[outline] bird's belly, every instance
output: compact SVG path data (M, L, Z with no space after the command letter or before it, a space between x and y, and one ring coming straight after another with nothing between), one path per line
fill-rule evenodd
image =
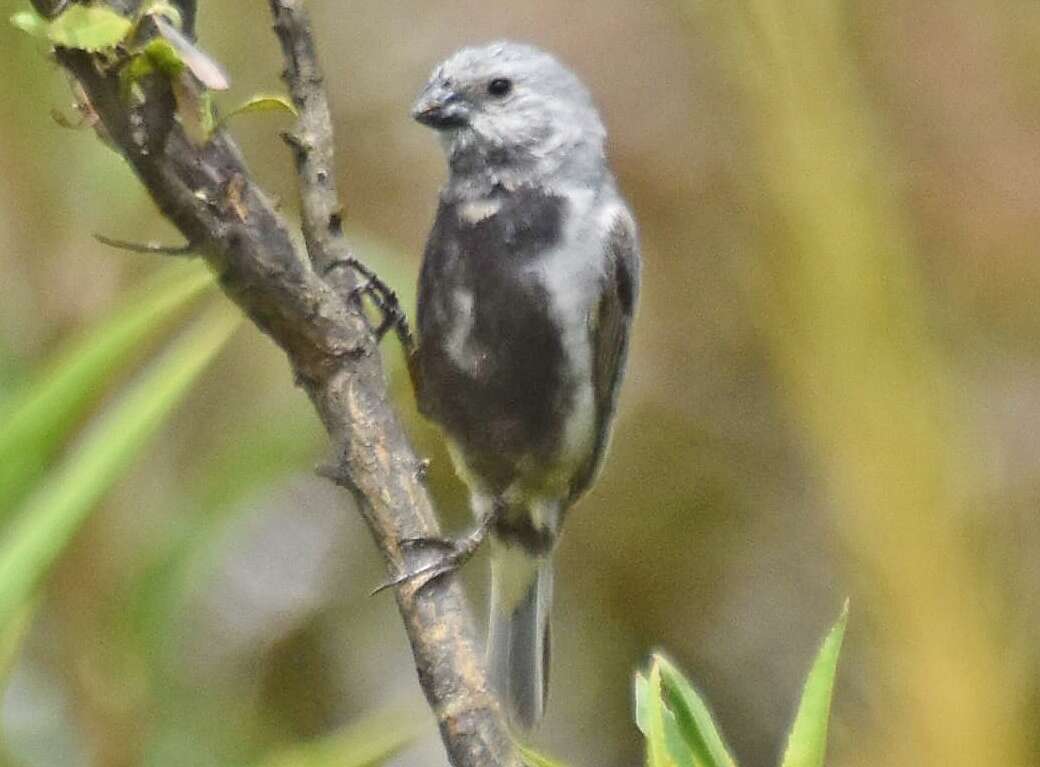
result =
M474 474L495 493L517 484L559 486L561 494L593 441L594 412L591 380L586 365L575 364L574 331L553 312L547 296L534 285L513 284L509 295L457 291L444 305L451 310L443 313L444 322L437 332L423 334L421 358L425 410L443 426L470 474Z

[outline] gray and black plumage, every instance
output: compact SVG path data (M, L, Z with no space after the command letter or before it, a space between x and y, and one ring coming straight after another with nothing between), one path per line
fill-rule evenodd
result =
M493 680L516 725L530 729L542 716L547 686L552 585L551 555L566 512L593 482L608 444L638 294L640 263L634 219L619 194L604 155L605 131L587 89L551 55L527 45L500 42L459 51L435 69L412 112L416 119L440 132L450 170L426 249L419 283L418 316L419 345L411 364L420 411L444 429L456 468L470 489L474 512L491 533L493 582L489 658Z

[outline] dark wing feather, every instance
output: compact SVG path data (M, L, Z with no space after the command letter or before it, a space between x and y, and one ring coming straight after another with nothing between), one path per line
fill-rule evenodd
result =
M597 310L589 319L589 328L593 351L593 378L597 431L596 440L592 454L572 481L570 503L576 501L590 486L601 464L609 442L618 393L626 362L631 325L638 298L640 274L640 259L635 224L627 210L621 209L613 222L605 247L604 287Z

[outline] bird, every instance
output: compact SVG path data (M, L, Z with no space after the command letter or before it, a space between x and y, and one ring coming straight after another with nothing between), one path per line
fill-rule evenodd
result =
M464 563L486 537L490 538L492 580L487 663L492 683L514 727L529 732L542 719L547 697L550 656L550 616L553 588L552 556L567 512L594 482L608 448L639 290L641 262L636 223L606 160L606 131L588 88L550 53L525 43L499 41L461 49L436 66L411 111L415 120L438 133L449 167L424 253L419 279L417 313L418 342L409 362L419 412L442 429L455 470L467 486L478 525L472 533L450 544L449 553L425 573L431 578Z

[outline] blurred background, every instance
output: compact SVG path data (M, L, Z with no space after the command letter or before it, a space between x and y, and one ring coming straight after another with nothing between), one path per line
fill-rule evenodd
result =
M526 2L310 2L336 120L340 185L356 250L410 298L445 167L435 137L408 119L408 107L434 64L460 45L508 36L556 51L595 92L610 131L610 158L641 223L645 267L642 303L612 452L598 486L570 516L559 554L551 704L536 745L572 765L638 765L642 740L632 721L631 678L654 648L667 651L706 695L741 765L776 764L811 657L847 595L852 606L831 731L830 765L1032 765L1040 763L1040 18L1036 0L648 2L545 0ZM113 416L148 375L161 377L185 334L211 333L190 380L124 458L121 471L62 533L38 537L49 553L0 642L6 684L0 715L4 759L19 767L354 764L329 754L414 737L388 765L446 765L390 595L367 596L385 572L350 499L314 474L327 440L277 348L247 324L221 349L234 316L190 264L103 248L90 235L179 244L123 162L89 131L60 128L50 110L74 119L68 84L39 43L1 24L0 137L0 392L0 431L62 360L173 284L179 296L101 376L84 379L36 469L43 490L10 482L0 524L0 554L13 547L24 517L69 484L63 473L97 434L131 434ZM225 111L257 92L281 92L279 55L264 2L202 0L200 41L232 73L233 89L217 99ZM432 458L431 485L448 528L468 525L465 497L435 431L418 419L394 344L386 342L396 395L422 453ZM231 124L258 178L295 215L292 163L277 134L289 124L283 115L248 115ZM478 559L464 573L483 621L487 561ZM11 437L7 465L29 448Z

